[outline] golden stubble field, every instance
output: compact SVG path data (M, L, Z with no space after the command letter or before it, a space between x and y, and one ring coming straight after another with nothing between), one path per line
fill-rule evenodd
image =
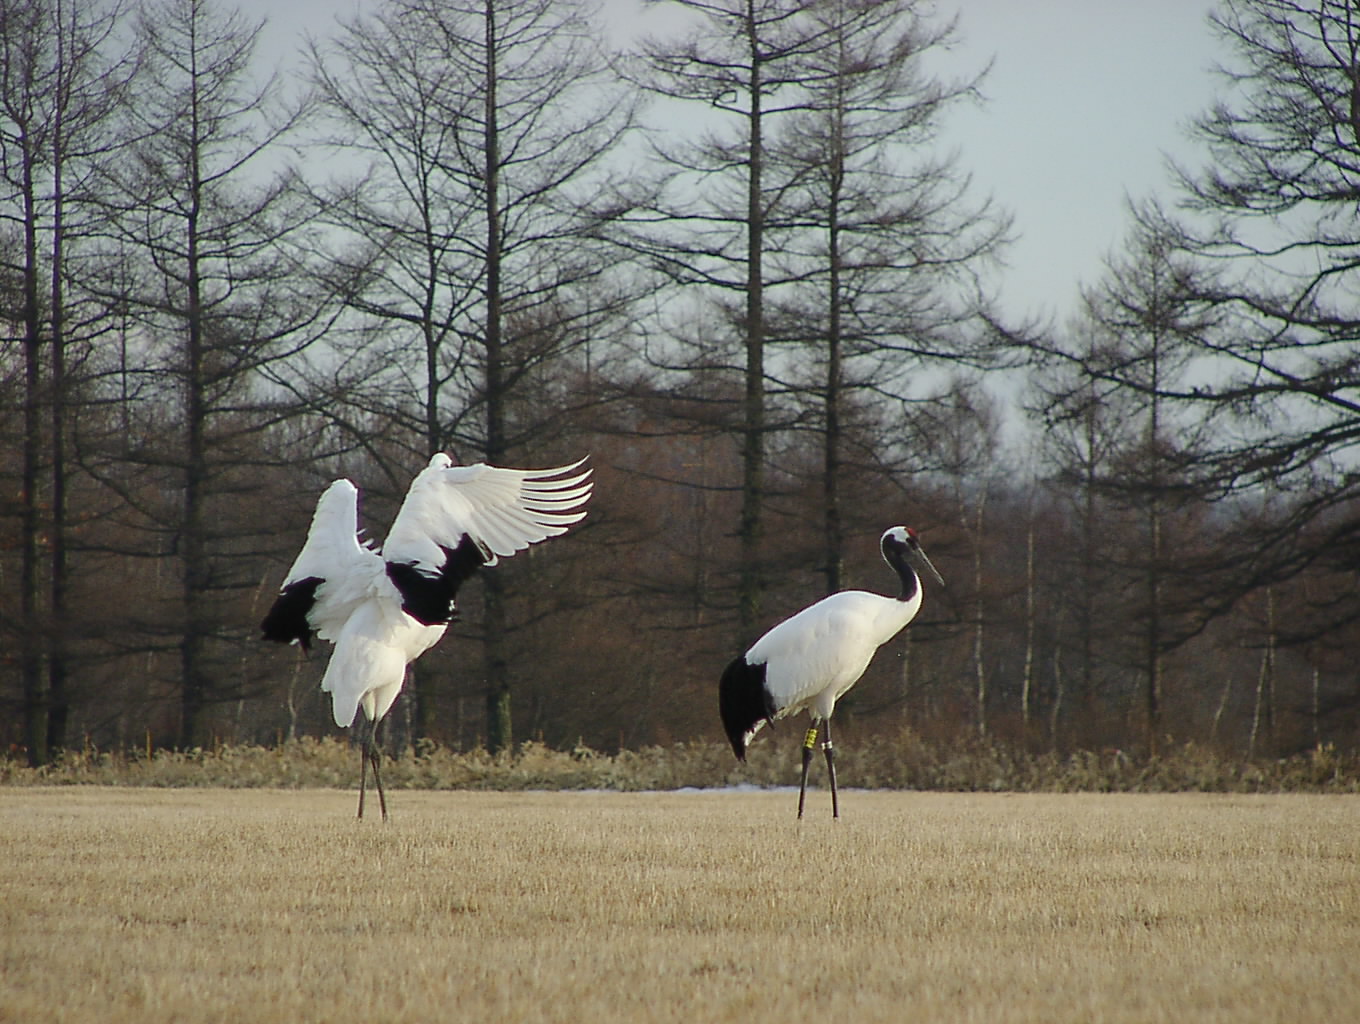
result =
M0 789L0 1021L215 1021L756 1022L807 1019L932 1022L1284 1022L1360 1020L1360 798L1347 796L1009 795L846 792L841 822L831 822L825 792L810 793L810 819L796 823L791 792L499 793L393 791L391 824L353 820L354 794L332 791L76 789Z

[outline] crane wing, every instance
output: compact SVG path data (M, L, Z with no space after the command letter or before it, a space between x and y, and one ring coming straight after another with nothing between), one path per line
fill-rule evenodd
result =
M309 649L312 631L333 642L352 613L369 592L372 579L383 571L380 557L358 540L357 489L348 479L335 480L319 498L306 541L285 578L277 598L261 625L266 639L297 643Z
M544 539L562 534L586 515L583 506L592 493L591 470L580 470L585 458L569 466L535 470L508 469L481 464L456 467L440 452L414 480L382 549L389 576L403 595L403 608L417 620L429 624L448 621L458 585L483 565L490 565Z

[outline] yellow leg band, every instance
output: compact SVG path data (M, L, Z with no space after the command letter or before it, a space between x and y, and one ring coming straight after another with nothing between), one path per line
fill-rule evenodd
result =
M818 727L814 726L808 729L803 746L810 750L814 748L818 731Z

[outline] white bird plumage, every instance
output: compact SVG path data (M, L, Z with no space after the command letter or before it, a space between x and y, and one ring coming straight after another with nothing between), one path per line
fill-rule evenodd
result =
M922 604L922 586L913 565L929 572L940 584L944 582L921 548L915 530L898 525L883 533L879 546L884 558L900 577L901 591L895 598L860 590L841 591L827 596L774 626L727 666L719 685L719 708L724 727L737 757L744 761L748 745L764 725L807 709L813 722L805 737L798 814L802 818L808 770L819 727L825 725L824 751L830 779L834 817L839 817L834 758L829 722L838 699L858 681L878 649L914 619Z
M348 479L335 480L319 499L306 540L261 626L266 639L309 646L312 633L335 644L320 687L331 694L334 719L341 728L351 726L360 707L371 727L362 755L359 814L362 818L366 767L372 763L384 819L387 815L373 734L401 691L408 665L439 641L456 612L457 587L477 570L562 532L585 517L584 505L592 493L591 469L581 470L584 459L568 466L537 470L510 469L486 465L454 466L446 454L437 453L414 479L380 551L359 540L357 489Z

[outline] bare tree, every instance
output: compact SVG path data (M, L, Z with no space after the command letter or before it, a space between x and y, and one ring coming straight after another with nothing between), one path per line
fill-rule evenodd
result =
M1171 251L1158 234L1136 229L1123 256L1111 260L1104 280L1086 293L1083 343L1054 350L1080 368L1074 375L1049 378L1049 403L1043 413L1048 422L1076 425L1078 462L1067 462L1065 473L1082 479L1088 502L1102 495L1107 516L1112 509L1136 513L1136 519L1124 523L1131 535L1116 559L1126 585L1139 595L1126 610L1141 627L1136 659L1142 679L1141 700L1145 749L1155 756L1162 738L1164 655L1197 633L1216 608L1201 599L1208 582L1178 568L1189 560L1172 558L1169 536L1176 514L1202 502L1206 494L1192 479L1207 437L1207 425L1172 408L1167 396L1197 370L1194 344L1219 326L1214 308L1193 297L1198 274L1191 262ZM1085 514L1088 529L1095 528L1096 509L1088 507ZM1202 561L1193 572L1204 574Z
M991 699L991 677L987 644L990 619L987 600L990 580L996 579L988 564L987 510L1001 475L997 464L1000 453L1000 417L997 405L978 383L959 376L937 400L923 405L913 413L912 436L922 457L946 481L960 533L968 541L970 572L967 621L971 629L969 660L975 731L980 739L988 736Z
M1121 434L1117 428L1126 413L1117 393L1106 383L1082 374L1074 363L1050 369L1036 380L1036 392L1031 411L1044 425L1040 451L1041 467L1051 485L1070 539L1051 555L1066 584L1053 596L1059 628L1055 642L1055 672L1064 691L1075 690L1072 717L1086 729L1076 742L1096 742L1097 699L1107 655L1099 641L1105 625L1111 593L1112 538L1100 482L1108 475ZM1055 710L1051 731L1058 745L1062 713ZM1067 667L1069 649L1075 657L1075 672ZM1073 330L1084 331L1088 325L1082 324Z
M37 5L6 3L0 8L0 42L4 47L2 73L5 114L4 161L8 221L18 226L19 258L7 261L6 269L20 281L21 297L20 315L23 374L22 399L22 446L19 493L20 541L20 596L17 637L22 693L22 711L30 764L44 764L47 759L47 721L48 695L42 664L40 549L40 487L44 421L41 284L39 256L39 175L48 155L46 135L51 129L46 110L44 79L50 77L51 28L48 14Z
M350 21L329 47L312 47L315 77L331 130L323 141L341 160L358 165L354 175L321 191L329 220L344 241L337 284L356 317L342 370L360 369L368 381L334 388L359 410L369 413L347 428L362 439L374 420L395 425L393 479L409 474L409 462L446 447L496 463L544 459L584 396L552 393L550 367L562 371L601 346L628 297L612 276L613 262L600 251L591 199L608 188L605 161L632 125L632 103L611 86L597 28L578 4L530 0L496 3L473 0L390 0L374 17ZM497 751L512 743L509 618L499 575L484 578L483 654L488 745ZM427 679L417 676L416 729L428 732L433 698Z
M297 122L300 111L281 102L275 81L254 81L252 57L261 28L207 0L161 0L146 9L137 25L147 54L145 72L124 111L123 130L134 142L132 159L105 162L103 192L114 226L109 246L133 262L127 285L104 295L108 303L126 306L132 319L131 366L122 371L138 383L138 428L123 441L122 462L143 472L117 481L130 512L153 542L150 553L174 558L178 579L178 613L169 621L166 642L177 652L178 744L186 748L205 742L208 706L238 694L219 669L225 643L245 632L243 626L224 627L220 597L258 582L241 574L246 563L230 558L263 524L242 522L240 499L254 487L248 466L261 461L257 443L274 421L262 371L316 340L325 307L298 243L308 221L291 173L272 161Z
M691 136L674 142L669 131L654 136L650 147L662 174L650 191L635 190L619 199L632 230L620 240L673 283L711 288L739 339L740 356L733 365L720 353L716 367L741 374L743 389L734 429L742 444L741 504L737 529L740 546L736 600L738 641L747 644L759 633L765 579L762 560L766 490L768 389L766 358L766 292L774 283L767 255L778 243L781 185L767 174L767 139L774 121L800 108L806 98L804 56L827 43L826 28L807 16L816 0L672 0L692 20L692 32L673 38L649 38L625 71L629 79L657 98L662 110L687 112L696 127Z
M1004 243L1008 220L969 196L969 179L953 159L932 149L945 115L961 102L976 99L981 76L946 82L930 73L927 61L957 40L955 22L934 22L928 9L913 0L821 0L807 14L823 43L799 58L807 95L803 105L775 135L770 159L793 184L789 191L791 236L771 258L782 278L795 283L776 304L772 340L795 345L796 358L806 352L819 377L809 390L822 450L823 558L827 592L840 589L843 546L841 483L850 435L842 433L842 418L853 406L879 408L883 422L904 417L901 403L924 393L912 383L933 360L953 366L982 355L968 328L984 305L978 274ZM902 447L883 443L879 430L870 431L875 450L861 454L855 463L888 462Z
M41 763L65 746L69 652L61 622L66 618L70 568L67 536L68 420L77 410L72 372L90 351L91 319L67 289L75 273L69 242L89 234L82 216L72 220L73 196L78 203L91 160L115 147L105 125L130 76L134 63L114 45L113 32L123 12L120 4L97 4L79 0L57 0L43 5L0 3L0 79L3 83L3 115L0 119L0 165L12 205L6 202L5 217L20 227L21 242L12 268L23 282L24 421L20 494L21 610L15 638L23 679L26 744L32 762Z
M1178 173L1182 209L1175 214L1151 206L1139 212L1144 224L1204 269L1193 283L1193 296L1216 307L1220 329L1195 340L1198 356L1214 370L1190 386L1166 388L1164 399L1218 425L1198 469L1207 484L1234 495L1254 494L1274 515L1244 519L1236 557L1238 572L1223 583L1237 595L1311 571L1353 573L1360 564L1360 484L1351 455L1360 436L1360 325L1353 300L1360 266L1360 234L1354 221L1360 148L1357 130L1356 54L1360 51L1360 24L1353 4L1328 0L1223 0L1209 20L1226 47L1223 97L1194 126L1207 158L1202 171L1183 166ZM1330 593L1324 601L1280 608L1279 640L1302 642L1357 620L1360 607L1354 600L1333 601Z

